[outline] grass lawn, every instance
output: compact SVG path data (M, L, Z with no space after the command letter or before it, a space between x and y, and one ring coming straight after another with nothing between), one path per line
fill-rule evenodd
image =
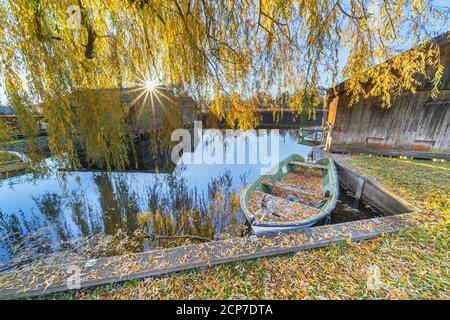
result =
M394 235L386 235L372 240L355 243L343 243L326 248L300 252L289 255L234 263L193 271L174 273L169 276L100 287L96 289L52 296L54 298L99 299L297 299L321 299L325 298L340 299L402 298L409 299L450 299L449 255L450 171L448 164L428 161L413 161L388 158L366 157L352 158L347 163L364 174L372 176L389 188L397 192L423 209L425 215L435 215L439 218L437 223L421 225ZM379 275L374 283L374 275Z

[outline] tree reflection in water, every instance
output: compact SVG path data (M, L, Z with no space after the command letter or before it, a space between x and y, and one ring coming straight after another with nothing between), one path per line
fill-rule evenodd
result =
M133 186L134 181L128 174L95 173L92 178L98 192L97 203L87 196L82 188L61 194L48 192L32 198L39 213L30 212L26 215L22 212L10 215L6 215L0 212L0 235L1 255L0 271L20 267L30 262L44 263L101 257L141 251L157 247L169 247L232 236L241 236L246 232L245 221L240 215L238 193L232 187L232 178L229 172L217 178L210 179L207 190L202 192L183 177L181 168L170 174L155 175L155 179L143 185L143 192L138 192Z
M147 189L148 203L148 211L140 215L140 226L145 234L151 236L157 245L170 246L203 239L213 240L223 237L243 235L246 231L244 220L239 215L239 193L234 191L232 187L232 177L228 171L222 176L211 180L208 186L207 195L200 194L196 187L190 187L187 180L176 175L170 175L164 176L164 182L155 184ZM189 236L184 238L179 236Z
M166 247L232 236L239 236L246 232L245 220L240 214L237 188L246 184L247 180L257 177L263 167L259 164L219 165L205 166L180 162L173 173L161 173L117 172L109 173L81 171L58 173L50 171L44 176L36 178L32 175L0 181L0 271L2 262L9 268L31 261L44 263L50 259L61 261L83 258L93 258L141 251L156 247ZM298 130L290 131L281 130L279 156L283 158L294 152L301 154L306 157L311 148L298 144ZM245 136L237 135L236 140L223 138L224 155L240 149L250 151L248 137L264 138L267 134L254 132ZM195 152L210 152L212 137L205 134L204 148L196 145Z

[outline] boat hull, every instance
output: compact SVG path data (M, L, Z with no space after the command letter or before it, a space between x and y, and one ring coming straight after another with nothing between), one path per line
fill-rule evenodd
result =
M268 236L280 233L294 232L308 228L316 225L327 224L330 220L330 216L336 205L339 192L339 186L336 168L332 159L327 157L318 160L314 163L322 166L326 164L326 169L323 174L322 181L322 188L324 192L329 191L332 196L318 208L322 211L317 216L297 223L258 223L254 221L250 212L249 207L250 194L254 191L266 191L262 183L265 179L280 180L287 174L293 171L292 162L305 162L303 157L296 154L292 154L269 171L269 173L261 176L252 181L243 191L240 198L241 208L251 226L253 231L256 236Z
M291 232L300 231L308 228L314 226L324 224L328 217L325 217L309 223L303 224L295 224L291 226L279 225L280 226L272 225L252 225L252 229L255 235L259 237L260 236L270 236L275 235L281 233L287 233Z

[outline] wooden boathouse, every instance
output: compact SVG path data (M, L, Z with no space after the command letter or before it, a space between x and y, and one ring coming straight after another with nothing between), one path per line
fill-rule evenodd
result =
M394 98L390 108L381 108L381 102L376 98L363 99L349 108L350 99L345 92L345 82L327 92L328 113L327 117L329 128L326 143L326 149L331 152L356 153L369 153L381 155L404 156L428 159L445 159L450 160L450 49L449 32L432 39L440 46L441 62L445 69L437 99L431 99L431 83L425 81L415 94L406 91Z

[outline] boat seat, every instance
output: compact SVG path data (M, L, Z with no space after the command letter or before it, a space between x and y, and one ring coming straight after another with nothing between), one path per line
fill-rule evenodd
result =
M254 191L258 196L260 198L261 202L269 200L268 197L270 197L270 209L268 210L261 210L266 208L261 204L261 208L255 215L256 220L265 218L265 216L269 220L281 221L287 219L294 221L302 221L320 214L321 210L315 207L304 204L297 202L290 201L281 197L270 194L258 191Z
M290 192L310 195L312 193L303 189L299 186L289 184L269 179L267 179L263 181L262 180L261 184L270 188L276 187L285 191Z
M295 201L290 200L270 193L260 192L257 193L263 194L262 199L262 203L265 198L264 202L268 200L267 196L269 196L273 203L272 205L274 206L279 205L284 205L289 207L290 208L294 207L297 205L300 207L311 208L316 209L318 210L316 206L311 205Z
M322 198L318 199L314 192L312 190L306 189L300 185L295 185L278 181L275 181L270 179L266 179L260 183L266 188L267 188L270 194L286 199L290 197L291 198L296 199L292 202L297 202L314 207L318 207L317 204Z
M319 169L324 170L328 169L328 166L315 163L311 162L303 162L293 161L289 161L288 163L289 165L298 166L302 167Z

